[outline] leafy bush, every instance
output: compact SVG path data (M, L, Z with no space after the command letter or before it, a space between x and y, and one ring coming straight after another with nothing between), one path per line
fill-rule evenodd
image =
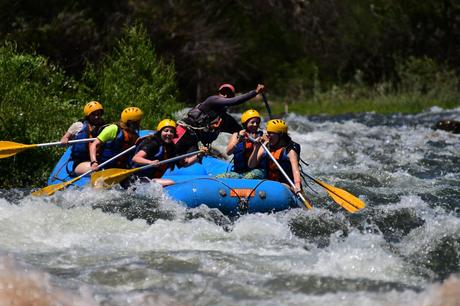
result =
M460 80L456 73L438 64L434 60L425 57L421 58L411 57L407 60L399 64L396 72L399 78L398 82L383 81L372 85L367 85L362 79L361 71L356 71L353 81L340 85L333 85L325 90L314 90L312 95L305 97L299 96L289 100L289 111L301 114L317 114L321 113L336 114L355 112L364 112L373 111L386 113L397 112L417 112L425 110L434 105L447 108L459 107L460 95L459 88ZM273 112L282 112L283 105L279 103L274 103Z
M65 126L72 122L73 106L69 98L76 87L76 83L65 75L59 68L49 63L47 59L41 56L18 53L13 43L5 43L0 49L0 90L1 94L0 105L0 140L7 140L22 143L39 143L59 140ZM31 149L10 158L0 160L0 188L11 186L25 186L45 179L51 166L57 159L61 150L57 148L49 148L45 149Z
M0 94L0 140L7 140L26 144L58 141L71 123L82 117L82 109L85 103L91 100L98 100L103 102L107 120L118 121L121 111L128 106L139 106L145 113L143 126L147 128L155 128L158 121L165 117L172 117L173 112L182 107L177 101L177 89L175 81L174 66L166 64L156 56L152 44L143 29L135 26L126 30L113 52L107 56L100 66L88 65L80 83L66 76L61 69L50 63L46 58L33 54L19 53L13 43L7 43L0 48ZM63 151L60 147L30 149L9 158L0 160L0 188L43 185L52 167L56 163Z
M451 100L457 100L459 94L458 89L460 84L460 80L454 71L438 65L434 60L426 57L419 58L413 57L409 57L409 59L398 65L397 73L400 79L400 86L399 92L418 94L434 99Z
M171 117L181 106L177 101L178 92L175 80L175 73L174 66L166 64L163 60L157 58L155 51L143 27L139 26L133 26L124 30L123 38L119 40L114 52L106 57L100 66L88 65L83 77L84 86L80 90L80 100L88 100L97 99L104 105L106 117L113 121L118 121L121 112L125 107L134 106L141 108L144 113L143 127L150 128L155 128L158 121L165 117Z

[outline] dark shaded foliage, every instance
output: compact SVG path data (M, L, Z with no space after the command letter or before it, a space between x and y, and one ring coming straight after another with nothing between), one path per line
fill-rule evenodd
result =
M19 1L9 2L2 0L0 7L0 39L15 40L21 50L35 50L56 62L69 73L77 77L84 71L85 59L95 64L112 48L121 35L123 27L140 21L144 25L159 54L168 61L175 63L179 87L185 100L193 102L213 92L220 82L233 82L243 91L263 80L275 94L289 97L308 96L320 89L328 88L331 84L346 83L354 79L358 70L362 73L362 80L369 84L385 81L398 83L397 66L411 57L432 59L440 65L446 65L458 73L460 66L460 3L452 0L421 1L372 0L326 0L318 1L281 0L233 1L226 0L206 1L144 1L140 0L94 1Z

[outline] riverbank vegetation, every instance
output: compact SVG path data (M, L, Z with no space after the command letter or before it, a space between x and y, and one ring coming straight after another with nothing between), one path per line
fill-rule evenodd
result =
M88 63L79 80L65 74L63 70L41 55L18 52L16 44L6 42L0 49L0 91L2 95L0 102L0 139L28 144L58 141L72 123L82 118L82 110L85 103L92 100L97 100L103 102L106 122L117 122L122 109L129 106L138 106L145 112L146 118L142 124L151 129L160 119L184 107L177 100L174 66L165 63L157 57L152 45L143 28L135 26L126 29L112 51L97 65ZM64 149L59 147L29 149L7 159L0 159L0 188L37 185L43 185L52 167L58 160Z
M407 61L400 65L396 71L399 82L384 81L369 85L365 84L362 79L362 74L359 70L353 79L345 84L332 86L326 90L314 90L312 94L307 96L303 95L290 98L274 97L271 103L274 113L294 112L300 114L339 114L356 112L403 113L411 113L424 111L433 106L444 108L454 108L460 106L460 93L459 89L460 79L454 70L440 66L430 58L418 58L410 57Z

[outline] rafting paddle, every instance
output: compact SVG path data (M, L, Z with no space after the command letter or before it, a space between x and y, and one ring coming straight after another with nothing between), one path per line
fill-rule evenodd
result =
M32 193L32 195L37 196L51 195L55 193L56 191L61 190L81 179L81 178L94 172L111 162L132 150L137 146L134 145L120 153L104 162L99 165L96 169L92 169L77 177L69 181L52 185L46 187L36 191Z
M62 145L62 143L60 142L55 142L36 144L24 144L8 141L0 141L0 159L9 157L28 149L39 147L42 147L58 145ZM86 139L72 140L67 143L70 144L85 142L90 142L96 139L94 138L88 138Z
M346 210L351 213L353 213L361 209L365 208L365 203L361 200L348 192L344 190L330 185L318 180L311 176L303 172L304 176L305 175L314 182L323 187L335 202L341 206ZM272 119L271 113L265 94L262 94L263 99L270 119ZM264 148L272 159L273 161L273 156L268 152L266 146L262 144ZM275 162L277 165L279 168L279 164ZM281 168L279 169L283 172ZM253 139L250 140L253 141Z
M344 190L330 185L323 182L311 176L304 172L302 173L307 176L307 177L325 189L327 193L331 196L334 201L341 206L346 210L351 213L353 213L364 208L365 208L365 203L361 200L355 196Z
M272 115L271 110L266 97L265 93L262 93L262 98L270 120L271 118L272 120Z
M296 189L295 185L291 179L284 170L279 163L271 153L267 147L266 148L265 144L261 143L261 145L266 152L267 154L272 160L275 164L293 189ZM310 203L302 193L303 192L299 191L295 193L300 199L304 205L306 209L311 209L312 207L311 203ZM254 142L255 140L254 138L250 137L248 137L250 141Z
M132 174L138 171L144 170L152 167L156 167L161 165L179 160L200 153L200 149L196 151L192 152L164 160L155 165L151 164L136 168L130 169L123 169L113 168L100 171L96 172L91 175L91 181L92 185L98 187L102 185L106 187L120 182Z

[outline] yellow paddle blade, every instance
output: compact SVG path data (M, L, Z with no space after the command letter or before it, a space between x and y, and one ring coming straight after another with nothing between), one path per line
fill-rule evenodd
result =
M138 168L130 169L125 169L112 168L108 169L95 172L91 175L91 182L92 186L97 188L106 187L119 183L130 175L138 170Z
M14 155L20 152L30 148L38 146L35 144L31 144L27 145L9 141L0 141L0 159L9 157Z
M340 205L349 212L353 213L361 209L365 208L365 203L361 200L348 192L344 190L330 185L325 183L318 180L314 181L325 188L328 193L336 203Z
M50 185L46 187L36 191L32 193L32 195L37 196L49 196L53 194L57 191L61 190L74 183L78 178L76 178L69 181L52 185Z

